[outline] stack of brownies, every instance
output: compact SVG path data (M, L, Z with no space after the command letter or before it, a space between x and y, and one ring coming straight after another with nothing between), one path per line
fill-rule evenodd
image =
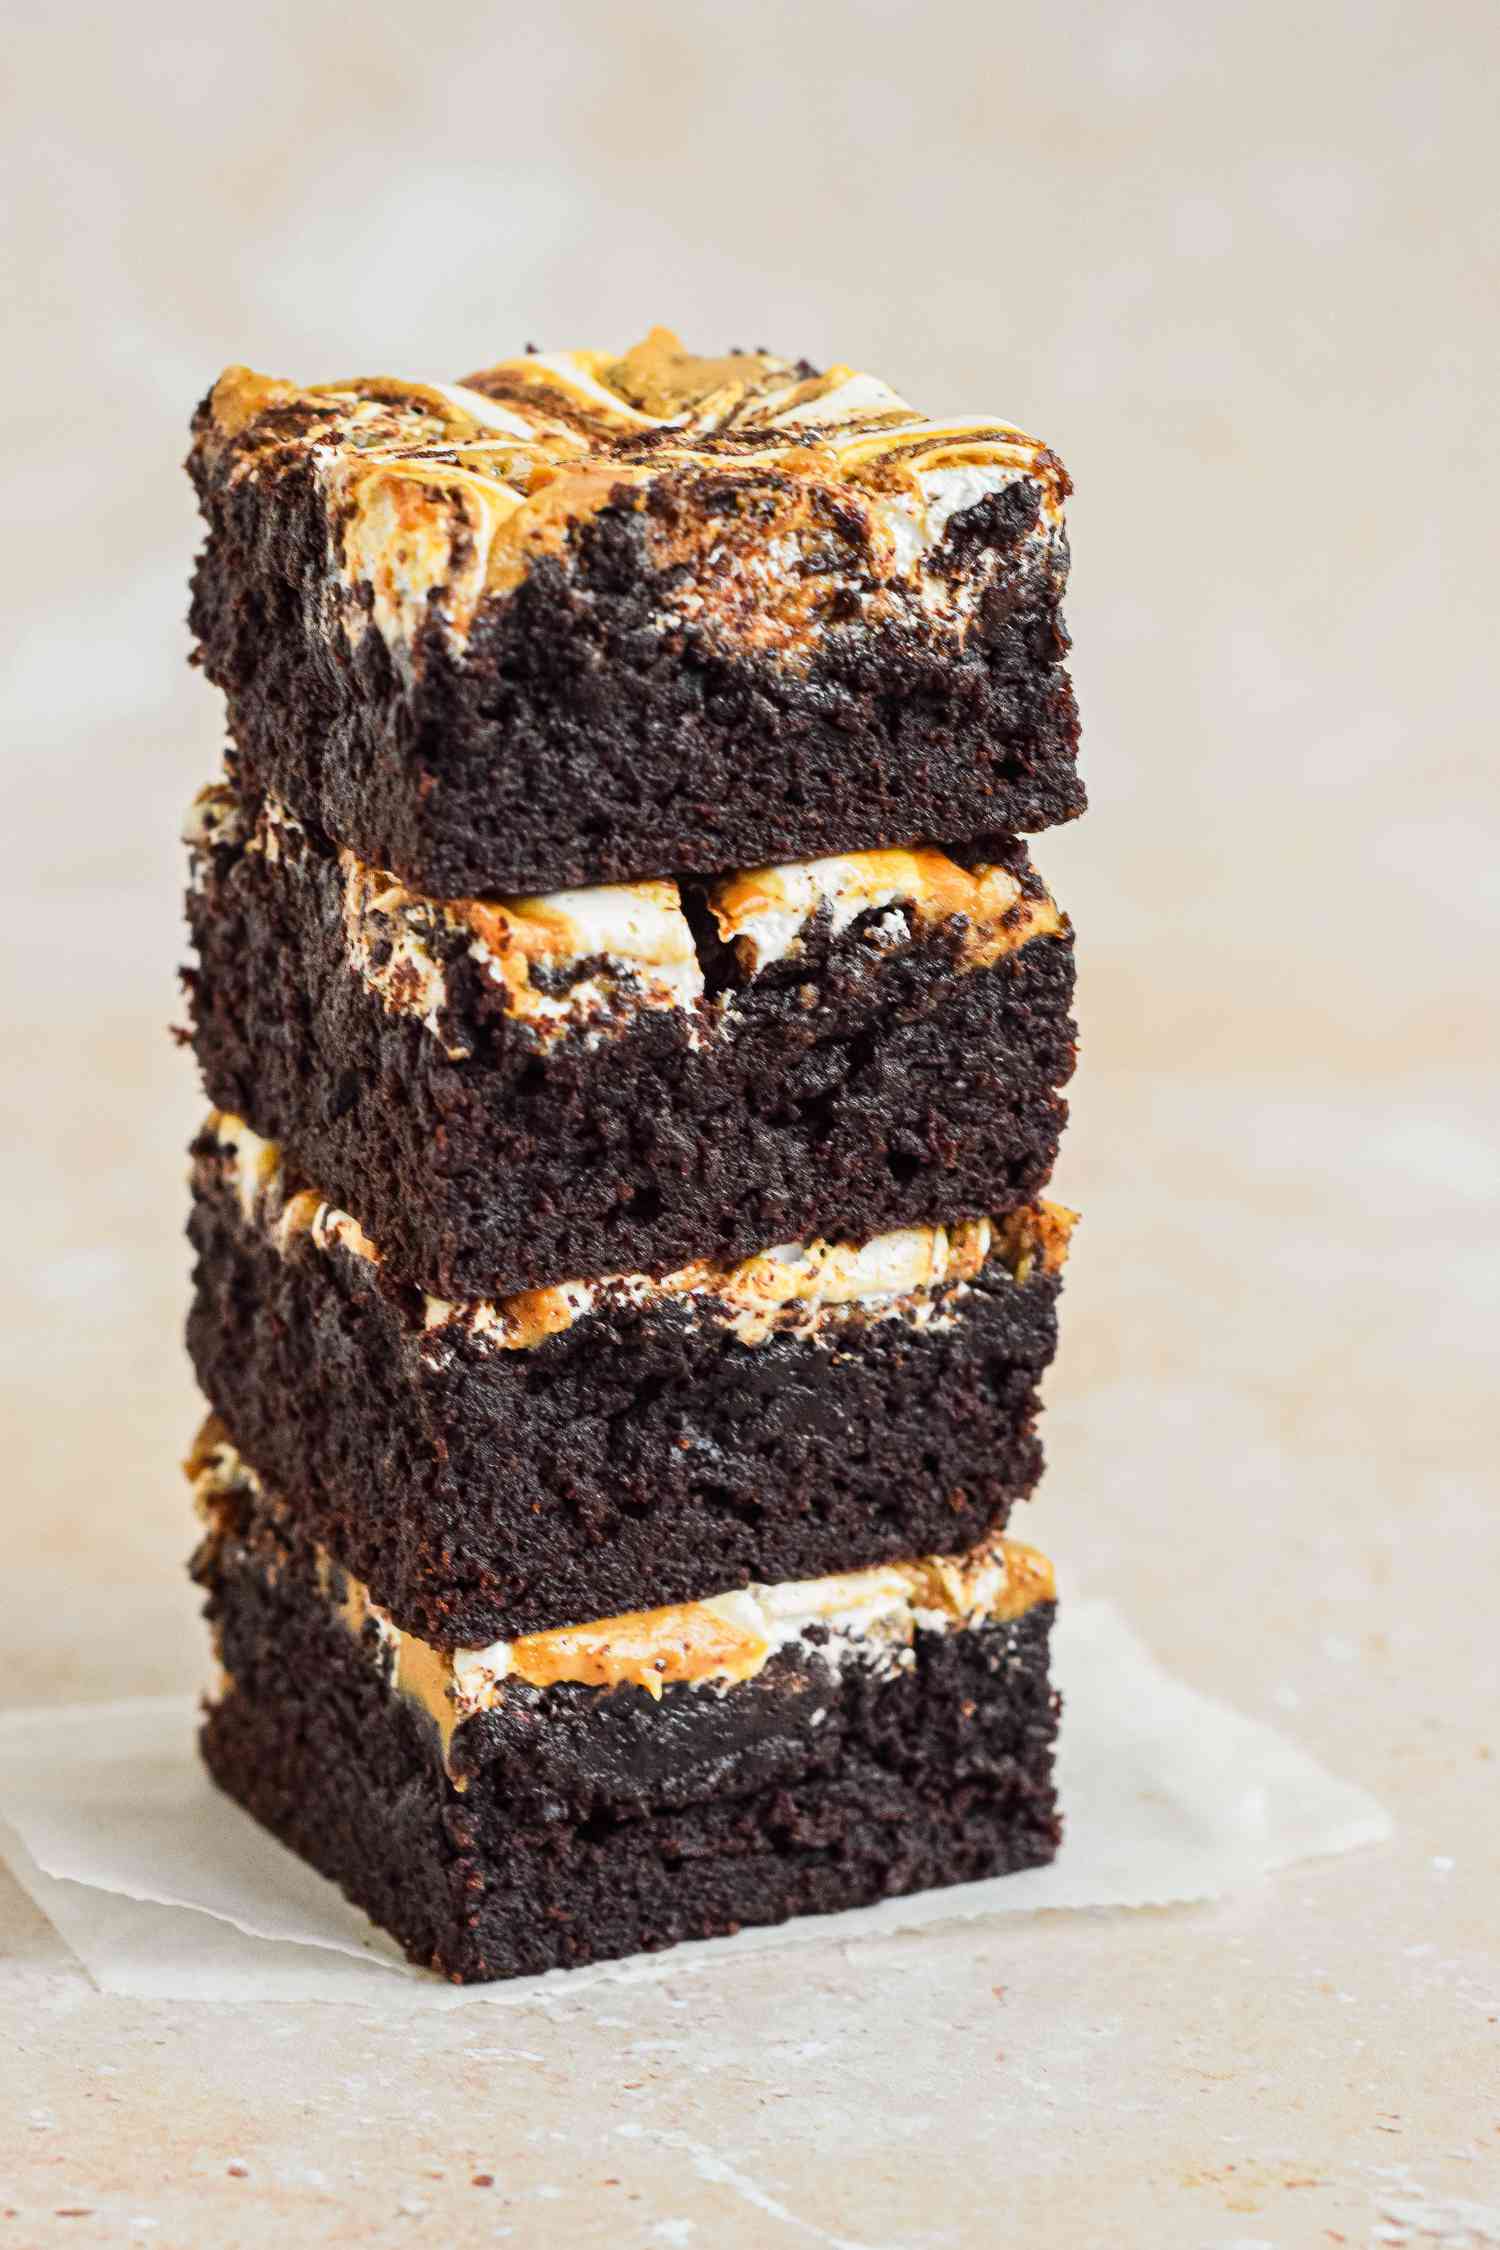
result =
M1041 1472L1036 1423L1072 1214L1046 1201L1074 1058L1071 933L1017 837L1082 809L1063 623L1065 472L1051 452L1003 422L924 420L875 378L751 353L699 359L662 330L628 353L527 354L448 386L382 378L304 389L232 368L199 410L190 465L209 527L191 612L202 664L228 697L230 762L191 815L192 1033L213 1109L194 1146L192 1355L213 1410L189 1461L205 1531L195 1562L222 1665L202 1744L216 1781L425 1961L460 1980L506 1977L1035 1865L1056 1850L1050 1565L1003 1532Z

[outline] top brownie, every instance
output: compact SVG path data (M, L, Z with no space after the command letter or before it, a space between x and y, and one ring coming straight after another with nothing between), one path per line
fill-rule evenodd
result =
M199 408L189 465L208 525L190 613L203 665L226 692L241 779L275 794L348 848L432 894L521 893L1051 826L1081 811L1075 705L1064 664L1065 470L1051 451L1006 422L925 419L874 377L750 352L700 359L659 329L621 358L592 350L509 359L449 386L379 378L303 388L231 367Z

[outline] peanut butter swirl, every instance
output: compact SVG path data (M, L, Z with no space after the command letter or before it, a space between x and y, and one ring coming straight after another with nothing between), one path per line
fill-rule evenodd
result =
M569 1281L492 1300L451 1301L428 1294L423 1299L424 1333L435 1347L460 1334L500 1351L533 1349L586 1315L674 1304L754 1347L781 1335L821 1340L848 1325L898 1318L919 1327L953 1322L970 1285L988 1268L1024 1286L1035 1272L1057 1273L1065 1261L1077 1215L1062 1205L1042 1201L996 1218L896 1229L860 1244L820 1239L777 1246L729 1264L704 1259L661 1277L635 1273ZM309 1190L287 1191L280 1150L228 1112L211 1111L201 1137L212 1149L197 1159L201 1183L232 1187L247 1223L261 1226L284 1256L301 1235L326 1254L339 1251L378 1265L381 1253L354 1218Z
M532 896L435 900L343 849L337 854L345 951L350 966L390 1013L418 1017L456 1062L472 1051L445 1028L450 960L458 948L486 972L499 1003L544 1046L571 1035L593 1043L620 1034L644 1011L677 1010L689 1046L735 1035L742 996L732 987L709 1001L681 883L670 879L585 887ZM951 964L959 973L987 968L1038 938L1066 935L1070 924L1034 874L987 863L968 868L932 846L855 853L722 875L705 886L706 903L722 941L735 947L749 983L770 965L803 955L815 929L839 940L864 916L862 943L885 953L950 926L958 938ZM198 857L224 846L300 866L301 824L283 803L268 796L251 817L230 785L220 781L197 792L184 826L184 840Z
M914 925L923 932L952 922L961 926L960 969L985 968L1039 936L1063 934L1069 925L1048 895L1030 895L1012 870L991 864L968 869L933 847L879 850L760 869L723 878L710 890L709 903L722 939L741 948L752 973L800 948L815 917L823 913L831 936L839 936L861 915L881 909L909 909Z
M568 558L584 526L607 505L640 512L651 563L676 577L662 612L720 639L801 660L857 613L966 632L998 565L982 537L971 554L953 545L949 527L979 502L1024 482L1033 506L1023 541L1044 549L1060 541L1069 480L1056 454L1012 424L985 416L930 421L877 378L840 364L820 371L763 352L700 357L658 328L625 354L583 350L506 359L455 384L368 377L302 388L233 366L216 383L196 441L208 468L233 480L310 470L327 502L330 594L351 635L373 624L403 661L435 619L460 648L485 602L512 591L542 557ZM647 506L656 492L672 494L669 506Z
M350 1633L369 1643L388 1667L394 1688L424 1708L439 1729L447 1753L460 1726L502 1703L511 1682L537 1691L575 1685L602 1690L638 1689L658 1701L671 1685L725 1691L754 1679L780 1650L802 1646L810 1659L836 1671L851 1660L888 1671L908 1667L915 1634L966 1631L1013 1621L1055 1598L1054 1567L1038 1549L996 1536L959 1556L931 1556L806 1581L751 1585L701 1599L564 1626L479 1648L442 1650L397 1626L361 1585L318 1549L314 1566L324 1595ZM222 1425L211 1417L201 1428L186 1467L210 1540L257 1545L273 1568L283 1563L285 1508L234 1450Z

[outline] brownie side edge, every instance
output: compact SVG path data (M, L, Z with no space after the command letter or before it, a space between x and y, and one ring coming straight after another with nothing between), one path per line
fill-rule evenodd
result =
M199 1186L189 1232L198 1256L187 1338L201 1385L239 1448L400 1626L442 1646L467 1645L719 1592L736 1585L810 1578L921 1553L959 1553L999 1528L1041 1474L1038 1386L1056 1348L1058 1275L982 1271L947 1321L851 1320L826 1338L782 1334L752 1346L676 1304L605 1305L529 1350L497 1349L463 1331L427 1332L420 1299L362 1259L297 1238L284 1255L241 1211L232 1188Z
M730 1262L776 1242L823 1236L862 1241L894 1228L998 1215L1032 1200L1051 1174L1067 1112L1059 1091L1074 1069L1072 934L1040 935L988 966L966 966L956 927L935 928L889 950L868 942L861 924L715 1000L705 1012L645 1006L604 1033L541 1037L504 1011L505 993L456 939L443 971L447 1004L436 1026L388 1008L347 959L339 873L325 841L303 834L272 855L229 843L204 852L188 908L197 962L186 974L197 1054L212 1100L285 1148L297 1170L361 1221L393 1270L446 1298L496 1297L587 1275L666 1272L704 1257Z
M662 583L639 511L607 506L581 533L572 569L542 558L514 593L482 615L461 655L434 624L401 671L373 624L358 638L327 627L328 520L310 468L277 480L274 506L253 479L214 475L195 465L210 536L195 570L189 619L204 670L227 693L237 767L351 848L433 896L550 891L575 885L784 861L999 829L1030 833L1076 816L1085 806L1076 763L1078 728L1060 607L1066 545L1048 562L1018 550L961 643L906 626L851 626L805 668L718 647L690 629L663 630Z
M723 1694L672 1686L656 1704L638 1690L526 1690L489 1722L457 1789L444 1766L436 1728L387 1684L376 1661L331 1615L305 1570L224 1569L199 1560L229 1685L203 1723L202 1752L217 1784L395 1936L411 1958L457 1981L483 1981L609 1958L1046 1863L1060 1835L1052 1774L1058 1703L1046 1675L1050 1604L1006 1625L917 1637L912 1668L883 1676L855 1663L835 1677L817 1660L780 1655L759 1678Z

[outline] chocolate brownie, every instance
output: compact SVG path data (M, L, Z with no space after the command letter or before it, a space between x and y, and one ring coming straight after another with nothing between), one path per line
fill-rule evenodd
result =
M1042 1864L1054 1855L1059 1833L1052 1772L1058 1703L1046 1676L1053 1585L1044 1557L1010 1545L802 1586L769 1586L488 1647L443 1653L394 1623L210 1428L190 1463L207 1529L193 1568L205 1591L223 1676L203 1729L202 1748L215 1781L396 1937L411 1958L461 1982L495 1979L617 1956Z
M358 1220L298 1181L238 1120L215 1116L195 1146L195 1295L187 1335L201 1384L238 1444L374 1595L429 1640L450 1647L757 1581L796 1579L974 1544L1000 1525L1040 1472L1037 1385L1055 1350L1055 1306L1071 1215L1047 1204L952 1228L898 1230L859 1247L822 1241L783 1246L728 1267L701 1262L658 1279L631 1273L486 1301L429 1297L390 1274Z
M1048 448L1003 421L925 418L874 377L753 353L699 359L658 330L621 358L592 350L506 360L455 385L375 379L303 388L231 367L198 410L189 464L209 530L194 582L190 621L207 675L226 691L240 769L338 841L433 897L523 892L802 859L901 842L1045 828L1083 809L1061 602L1067 570L1066 471Z
M663 1272L692 1258L730 1259L814 1233L862 1239L898 1226L998 1214L1031 1200L1050 1174L1067 1110L1058 1093L1074 1066L1072 933L1018 845L1004 838L952 855L931 849L874 852L705 880L657 881L506 900L431 901L337 848L281 807L215 785L193 807L190 915L199 961L187 975L197 1050L211 1099L278 1142L327 1195L358 1210L394 1270L443 1295L492 1295L620 1270Z

